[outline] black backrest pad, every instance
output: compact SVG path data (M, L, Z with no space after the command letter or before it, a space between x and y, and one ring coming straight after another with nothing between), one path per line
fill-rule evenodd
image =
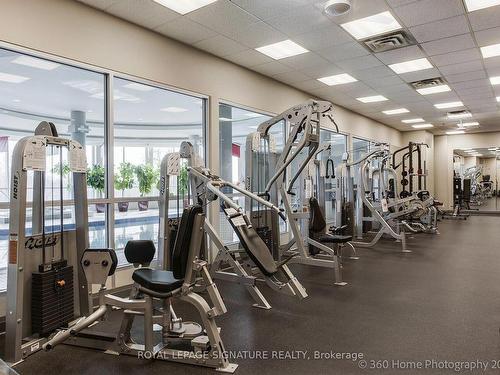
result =
M239 239L241 244L250 258L263 274L270 277L278 271L276 264L268 248L265 243L255 230L253 226L249 227L245 225L239 226L235 225L230 218L229 222L233 228Z
M202 207L198 205L194 205L184 209L181 220L179 224L178 231L172 255L172 271L176 279L183 279L185 276L189 254L189 249L191 241L194 221L195 221L196 215L203 213Z
M153 241L149 240L129 240L126 245L124 251L126 258L129 263L145 265L150 263L153 259L156 250Z
M316 198L311 197L309 201L310 207L310 213L309 230L315 233L325 232L326 224L324 217L318 202Z

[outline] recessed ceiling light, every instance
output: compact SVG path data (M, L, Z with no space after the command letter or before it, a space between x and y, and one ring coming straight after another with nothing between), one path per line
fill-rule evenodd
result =
M500 102L500 96L499 96L497 97L496 98L497 102Z
M458 107L462 107L463 105L464 104L460 101L455 101L457 102L453 102L439 103L434 105L436 108L441 109L451 108Z
M384 114L389 115L393 115L397 114L408 113L409 111L408 109L404 108L400 108L398 109L382 111Z
M402 120L403 123L409 124L414 123L425 122L425 120L421 118L413 118L415 119L410 119Z
M388 11L377 14L339 25L355 38L358 40L381 34L391 31L401 29L401 26L389 11Z
M256 48L256 50L276 60L277 60L309 52L309 51L291 40L285 40L280 42L268 45L262 47Z
M451 135L463 134L466 132L463 130L456 130L454 131L447 131L446 134Z
M412 60L394 64L388 65L392 70L398 74L400 74L417 71L428 69L433 67L431 63L425 58L420 59Z
M61 65L50 61L23 55L12 60L12 63L31 67L44 70L51 70L55 69Z
M469 153L476 153L477 151L473 149L467 149L469 150L464 150L464 152Z
M497 148L488 148L489 151L497 151Z
M495 44L493 45L485 46L480 48L484 59L496 56L500 56L500 44Z
M456 124L460 126L460 125L464 127L469 127L478 126L480 125L479 122L464 122L466 123Z
M492 85L499 85L500 83L500 76L496 76L494 77L490 77L490 81Z
M146 92L147 91L151 91L155 90L155 88L151 86L146 85L137 83L129 83L125 85L122 87L134 90Z
M431 124L415 124L417 125L412 125L413 128L420 129L429 128L433 128L433 125Z
M10 83L21 83L26 81L30 79L30 78L22 76L15 75L11 74L5 73L0 72L0 81Z
M13 99L12 101L16 103L18 103L22 101L19 99Z
M447 85L438 85L436 86L426 87L419 89L415 90L422 95L428 95L438 93L446 92L451 91L450 87Z
M157 3L183 15L210 4L218 0L152 0Z
M466 6L468 11L471 12L477 10L486 8L498 5L500 4L500 0L465 0Z
M358 81L357 80L357 79L346 73L335 75L319 78L317 80L325 84L330 86L337 85L345 84Z
M457 113L449 112L447 115L448 118L451 119L472 118L472 114L471 113L467 111L462 111L464 112L455 112Z
M376 95L374 96L362 97L356 98L357 100L362 102L365 103L379 102L389 100L385 97L380 95Z
M179 113L188 111L187 109L179 107L168 107L160 109L160 111L174 113Z

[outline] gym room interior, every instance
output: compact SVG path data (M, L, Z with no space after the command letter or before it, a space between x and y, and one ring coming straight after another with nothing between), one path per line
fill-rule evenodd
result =
M413 374L500 373L500 218L500 0L0 0L0 374L7 374L247 374Z

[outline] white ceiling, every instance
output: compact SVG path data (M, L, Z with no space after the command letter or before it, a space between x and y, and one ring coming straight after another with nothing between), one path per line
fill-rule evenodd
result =
M495 91L487 77L500 75L500 56L482 60L479 47L500 42L500 5L468 13L462 0L353 0L353 8L348 15L330 19L321 11L326 0L221 0L182 16L150 0L77 0L107 12L241 65L389 125L400 130L413 130L410 125L402 124L400 119L420 117L435 125L434 133L439 134L456 125L446 118L446 110L435 109L433 104L461 100L473 115L473 121L480 121L481 127L467 132L500 130L500 103L495 102L500 93L500 85ZM386 11L390 11L402 26L413 35L420 44L374 55L341 28L338 24ZM284 40L291 39L311 52L305 54L276 61L254 50L254 48ZM408 82L442 76L450 83L451 92L422 96L409 87ZM396 74L386 65L426 56L435 68L401 75ZM360 81L355 83L328 87L315 79L339 73L349 73ZM377 95L385 95L390 101L366 104L360 103L355 97ZM380 112L401 107L409 108L410 114L388 116Z

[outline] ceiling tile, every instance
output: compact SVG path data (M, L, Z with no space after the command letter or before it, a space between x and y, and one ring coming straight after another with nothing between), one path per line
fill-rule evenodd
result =
M226 59L235 63L243 66L250 67L270 62L274 61L274 60L261 53L254 50L254 49L250 49L231 55L225 57Z
M322 57L312 52L306 53L286 58L280 60L280 62L286 65L293 67L294 69L301 70L310 67L332 64Z
M315 89L322 88L325 86L325 85L316 79L311 79L304 81L295 83L294 86L301 90L308 91Z
M235 5L227 0L219 0L211 4L198 9L184 16L222 34L227 35L232 35L237 34L239 30L259 21L259 19Z
M293 40L305 48L314 51L321 51L325 48L349 42L353 42L353 38L340 27L332 23L331 23L326 26L306 33L293 36Z
M291 37L297 35L308 33L321 28L326 27L332 24L329 18L318 9L310 5L299 7L292 9L289 16L279 16L266 20L267 23Z
M406 85L404 81L397 75L393 74L395 75L383 77L373 77L365 78L363 81L369 85L374 88L397 85Z
M293 71L294 69L277 61L273 61L271 62L259 65L252 67L252 70L254 70L259 72L263 74L270 75L270 76L282 73L289 72Z
M430 56L463 50L464 49L474 48L475 46L474 40L470 34L465 34L457 36L451 37L425 43L421 44L424 50Z
M360 70L355 72L355 77L361 80L373 78L392 76L394 75L394 73L391 69L384 65L379 65L381 66L378 66L367 69Z
M311 0L285 0L287 1L279 0L232 0L234 4L235 4L258 17L264 20L275 17L280 16L285 17L293 12L294 8L309 4Z
M393 85L382 87L379 90L382 95L394 93L405 93L414 92L414 89L409 86L408 84L404 83L402 84Z
M218 35L193 44L195 47L206 51L211 53L222 57L235 54L243 51L248 49L247 47L240 44L222 35Z
M400 77L406 82L413 82L421 80L434 78L442 76L441 75L441 73L435 68L431 68L433 69L429 69L401 74Z
M251 48L255 48L279 42L288 39L286 35L282 33L263 22L260 22L252 24L236 29L238 31L225 35L236 41Z
M466 62L476 60L480 60L482 57L480 53L478 48L471 48L460 51L457 51L439 55L435 55L430 58L431 62L435 64L438 67Z
M449 74L455 74L468 72L482 70L483 68L482 61L480 60L473 60L475 61L471 61L462 63L443 66L438 69L445 75L445 76Z
M461 0L441 0L437 1L433 0L423 0L411 3L395 8L394 11L407 27L415 26L464 14L465 10Z
M467 33L469 32L469 26L466 17L463 15L458 16L413 27L409 29L411 33L419 43L421 43L444 38Z
M215 31L209 29L185 17L179 17L157 28L156 27L156 31L169 37L180 41L185 43L192 44L197 42L218 35Z
M419 0L387 0L388 4L392 7L396 7L408 4Z
M330 61L334 62L357 57L361 56L365 56L371 53L357 42L350 42L326 48L317 51L318 54L324 57Z
M385 64L389 64L398 63L410 60L419 59L425 57L424 53L423 53L419 47L415 45L416 46L411 46L397 49L390 51L375 54L375 56Z
M358 0L354 1L351 1L352 6L350 11L346 14L341 16L331 17L331 21L340 24L354 20L373 15L379 13L390 10L385 0ZM318 9L322 12L322 5L326 2L324 1L318 3Z
M363 56L351 59L343 60L335 63L342 68L346 69L346 71L354 71L359 70L366 69L378 66L383 65L378 59L371 55L366 55L368 56Z
M471 88L482 87L490 87L491 85L490 81L487 79L477 79L479 80L474 80L462 82L459 82L451 84L452 87L457 90L467 89Z
M312 78L320 78L338 74L345 73L344 69L337 66L333 63L328 62L327 64L323 64L306 68L301 71Z
M469 13L469 19L472 27L474 31L483 30L500 26L500 9L499 5L494 7L491 7L479 10Z
M105 10L105 11L139 25L153 29L181 16L179 14L155 2L141 2L134 0L122 0L116 2Z
M446 80L450 83L454 83L467 81L476 80L487 78L486 74L483 69L479 71L469 72L461 74L448 75L446 76Z
M493 44L497 44L500 43L500 27L496 27L494 28L488 29L475 32L475 37L477 41L479 46L485 46Z

